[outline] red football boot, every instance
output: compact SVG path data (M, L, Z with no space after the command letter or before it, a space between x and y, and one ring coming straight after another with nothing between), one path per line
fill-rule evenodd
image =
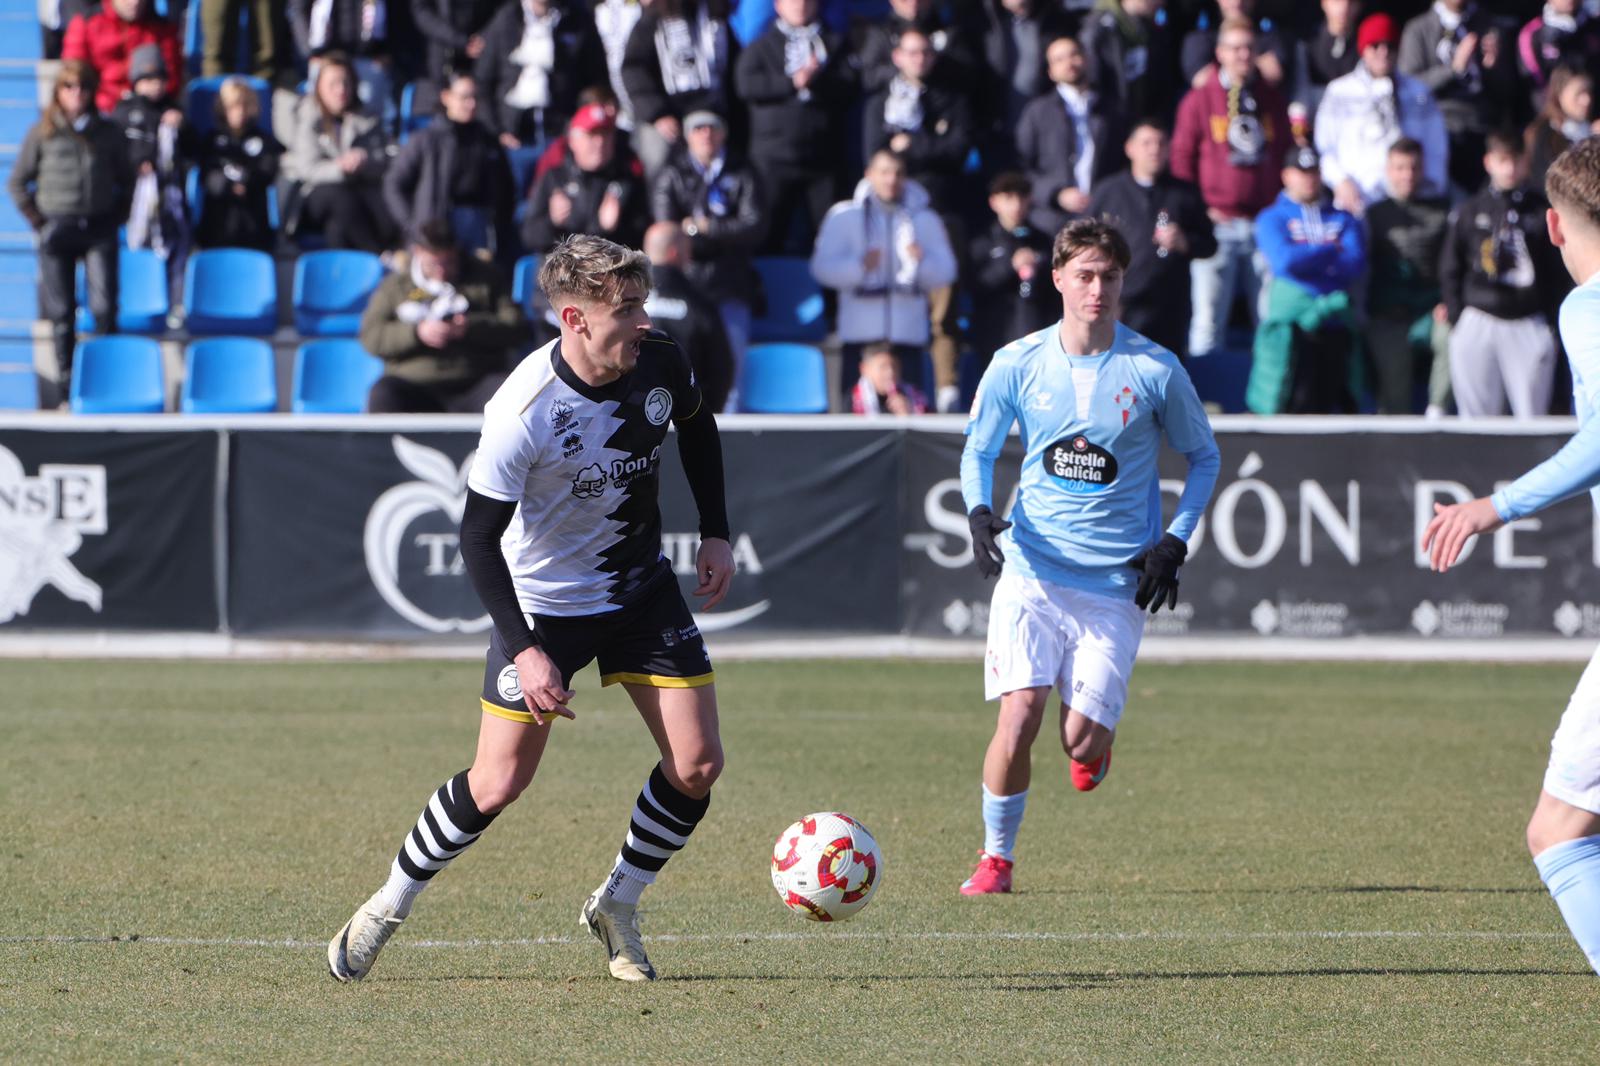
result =
M1010 893L1012 889L1012 873L1014 862L985 852L980 852L980 859L974 874L961 885L960 893L968 896L998 893Z
M1111 759L1111 749L1108 747L1103 755L1092 763L1082 763L1075 760L1069 760L1071 782L1077 790L1086 792L1095 789L1107 775Z

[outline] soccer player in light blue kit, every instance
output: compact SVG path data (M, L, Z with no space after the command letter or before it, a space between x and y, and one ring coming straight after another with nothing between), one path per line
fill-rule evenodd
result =
M1600 506L1600 139L1582 142L1559 157L1547 173L1547 229L1577 287L1563 300L1558 323L1573 375L1575 409L1581 425L1573 438L1556 454L1492 496L1452 506L1438 505L1421 541L1435 571L1444 572L1456 562L1469 539L1588 490ZM1598 651L1581 677L1554 735L1542 791L1527 828L1527 843L1541 877L1591 966L1600 974L1600 655Z
M976 872L960 889L965 896L1011 891L1014 846L1031 780L1031 755L1052 686L1061 693L1061 737L1076 788L1092 790L1105 776L1143 626L1143 609L1177 604L1178 571L1219 472L1220 457L1208 420L1187 374L1173 354L1117 322L1130 247L1115 227L1083 219L1065 226L1053 243L1052 278L1063 299L1063 320L1000 349L980 385L968 425L960 472L976 563L985 578L999 575L991 605L985 666L986 698L1001 700L997 727L986 753L983 771L984 845ZM1025 453L1011 523L991 512L993 468L1013 424L1018 424ZM1175 517L1163 533L1157 462L1163 437L1188 460L1189 470Z

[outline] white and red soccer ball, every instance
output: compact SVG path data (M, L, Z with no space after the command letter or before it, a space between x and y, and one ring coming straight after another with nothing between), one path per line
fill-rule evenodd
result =
M836 811L807 815L784 830L774 846L771 870L772 883L784 905L808 920L828 922L847 920L867 905L884 877L883 855L870 832L851 816Z

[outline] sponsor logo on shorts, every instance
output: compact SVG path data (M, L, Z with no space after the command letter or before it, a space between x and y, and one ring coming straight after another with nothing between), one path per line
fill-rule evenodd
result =
M522 701L523 695L516 666L512 664L503 668L498 675L496 683L498 692L501 698L509 702Z
M1078 679L1073 683L1072 690L1073 695L1070 704L1073 708L1081 710L1089 703L1095 704L1102 708L1110 709L1112 705L1108 694L1103 690L1090 686L1083 679Z
M1113 483L1118 473L1118 465L1114 456L1104 448L1091 442L1081 434L1055 442L1047 448L1043 457L1046 472L1063 483L1069 492L1088 493L1101 491Z
M669 391L664 388L658 387L651 390L644 403L644 409L646 417L651 424L658 426L664 424L670 416L673 405L672 397Z

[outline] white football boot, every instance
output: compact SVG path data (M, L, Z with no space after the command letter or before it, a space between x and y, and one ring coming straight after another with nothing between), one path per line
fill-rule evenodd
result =
M657 976L644 950L637 920L636 905L619 904L603 897L603 886L588 897L580 913L580 926L588 929L607 948L609 972L614 978L625 981L652 981Z
M345 983L362 980L374 964L379 953L405 919L381 903L380 892L364 903L328 945L328 965L331 976Z

